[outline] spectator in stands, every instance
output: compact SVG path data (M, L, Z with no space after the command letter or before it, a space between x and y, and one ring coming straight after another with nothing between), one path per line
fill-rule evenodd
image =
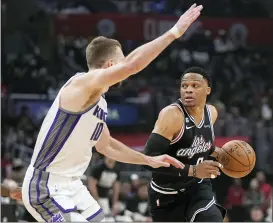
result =
M146 221L151 221L153 220L149 217L148 204L147 184L146 182L139 184L137 193L130 193L130 185L128 184L123 184L121 194L122 194L121 198L123 214L130 216L133 220L134 221L143 221L148 222ZM124 188L126 192L123 191Z
M11 179L15 181L18 184L22 184L26 171L26 169L22 160L18 158L13 161L13 166L11 174Z
M259 189L262 194L263 194L264 198L265 199L263 204L263 208L266 209L270 206L270 204L272 197L272 189L270 185L270 184L267 183L266 180L265 174L262 172L257 172L256 177L259 183Z
M141 213L142 215L147 217L146 221L151 221L153 220L149 217L148 202L148 194L147 189L148 191L148 186L146 182L139 187L138 194L138 200L137 204L138 204L137 212Z
M119 201L120 199L120 201L125 203L128 199L133 196L131 189L131 184L127 182L125 182L121 184L120 197Z
M245 205L249 205L251 207L257 205L255 206L259 206L265 201L264 196L262 192L260 192L259 187L259 183L257 179L255 178L253 178L250 183L249 188L246 193L246 198L244 202ZM255 208L254 211L256 210Z
M137 193L132 196L127 198L126 205L126 207L129 211L134 212L138 212L146 216L148 216L148 212L147 199L148 201L147 192L147 183L142 183L138 188L138 189Z
M236 136L240 135L241 136L248 136L250 135L249 126L248 120L245 117L241 116L241 113L239 107L233 106L231 109L230 113L227 114L226 126L226 130L227 136Z
M31 131L33 128L33 124L31 118L30 118L31 116L29 108L26 106L22 106L20 112L18 116L17 115L18 124L17 128L24 131Z
M113 215L117 215L116 214L118 210L118 203L120 188L120 174L116 167L116 161L107 157L105 157L103 161L98 163L99 164L94 165L91 171L91 174L88 180L88 187L93 197L98 201L102 208L105 215L110 215L111 213L110 203L109 198L111 190L112 190L112 212Z
M5 132L4 130L2 137L3 135L3 147L1 148L5 148L8 151L10 151L10 147L11 148L13 144L17 142L17 137L18 139L16 129L14 127L8 126L6 130ZM9 124L11 124L10 122Z
M272 222L272 198L270 201L270 205L266 212L267 216L265 220L265 221L270 222Z
M219 30L218 33L217 37L214 40L214 47L216 52L219 53L225 53L234 50L234 46L231 40L228 36L225 30Z
M234 179L233 183L234 184L229 187L228 192L226 204L226 208L228 209L229 216L232 222L233 221L244 221L245 217L246 219L246 214L244 209L242 206L244 202L245 196L245 191L242 185L241 179Z
M253 207L250 212L250 221L253 222L264 222L264 214L262 210L257 206L255 207Z
M239 206L243 205L244 200L245 196L245 191L242 185L241 179L234 179L234 181L233 185L230 186L228 190L227 200L226 204L226 208L231 209L237 206Z
M269 103L269 99L267 97L263 97L262 99L261 114L261 115L263 119L266 123L268 125L272 120L272 109L270 107L268 101Z
M225 136L226 134L225 128L226 114L226 106L220 101L215 101L215 103L213 103L216 108L218 112L218 116L217 120L214 125L214 134L217 136Z
M9 179L11 178L12 166L12 157L11 153L7 152L3 155L5 156L1 159L1 173L2 179L8 178Z
M130 177L131 182L131 186L132 190L131 188L132 193L135 193L136 194L140 185L140 179L138 175L136 174L132 174Z

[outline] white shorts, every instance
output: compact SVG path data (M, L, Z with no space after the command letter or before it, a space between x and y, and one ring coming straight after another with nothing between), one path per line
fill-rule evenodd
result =
M66 222L64 221L73 222L77 221L80 222L95 222L102 221L104 217L102 210L96 200L91 195L80 179L67 178L59 176L46 172L35 169L31 166L30 166L27 171L24 179L22 191L23 201L26 208L33 217L39 222Z

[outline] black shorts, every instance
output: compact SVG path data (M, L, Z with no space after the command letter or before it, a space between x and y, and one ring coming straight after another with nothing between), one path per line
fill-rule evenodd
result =
M168 194L161 191L160 188L151 187L151 184L148 189L149 199L149 208L152 218L154 222L219 222L223 222L224 217L226 213L225 209L219 205L217 205L214 196L211 183L208 181L204 181L201 183L197 183L187 188L182 192L175 193L174 191Z

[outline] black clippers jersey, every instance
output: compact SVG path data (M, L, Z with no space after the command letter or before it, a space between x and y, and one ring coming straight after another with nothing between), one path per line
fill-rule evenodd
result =
M203 118L198 126L194 123L194 118L188 114L180 99L171 105L176 106L184 113L184 122L180 132L178 136L174 139L172 141L167 152L167 154L177 159L183 163L191 165L195 165L208 159L214 140L213 125L212 126L210 111L208 105L205 105ZM196 182L201 180L190 177L183 177L159 174L153 172L152 179L153 177L152 184L158 186L162 189L166 188L169 189L177 189L182 188L192 182Z

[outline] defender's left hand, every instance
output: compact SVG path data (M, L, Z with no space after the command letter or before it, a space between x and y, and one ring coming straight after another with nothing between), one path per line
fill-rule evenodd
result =
M154 168L165 167L170 167L170 165L174 166L174 167L183 169L185 166L185 165L176 159L168 155L159 155L161 156L157 156L151 157L152 156L147 156L147 160L148 164L146 164Z

